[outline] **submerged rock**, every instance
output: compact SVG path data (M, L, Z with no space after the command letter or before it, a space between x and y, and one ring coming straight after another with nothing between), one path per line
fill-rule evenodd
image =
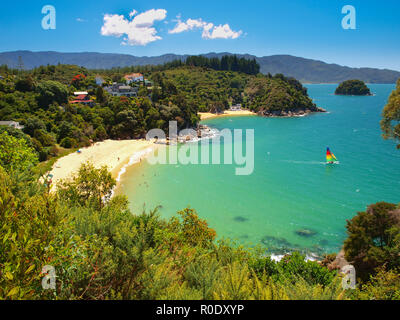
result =
M296 230L295 233L300 236L305 237L311 237L316 235L317 233L316 231L309 229L298 229L300 230Z
M260 240L262 241L260 242L269 247L283 249L289 249L293 248L293 246L290 242L283 238L279 238L271 236L265 236Z
M237 222L245 222L249 220L249 219L246 218L241 216L238 216L233 219Z

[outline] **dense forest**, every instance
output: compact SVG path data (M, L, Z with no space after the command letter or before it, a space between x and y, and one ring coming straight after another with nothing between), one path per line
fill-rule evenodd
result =
M337 95L352 95L363 96L371 95L370 89L369 89L363 81L359 80L348 80L339 84L339 85L335 91L336 96Z
M0 66L0 121L10 120L17 121L24 126L24 132L31 137L31 143L37 152L41 161L57 156L71 149L89 145L94 142L110 138L117 139L143 138L148 130L155 128L167 129L169 120L177 121L179 129L196 127L199 121L198 111L220 113L237 103L264 116L276 115L288 115L288 112L305 113L319 110L307 95L307 91L297 80L279 75L262 75L258 73L259 67L254 60L239 59L235 56L227 56L220 59L209 59L201 57L189 57L186 62L176 61L160 66L132 67L120 69L104 70L88 70L82 67L68 65L42 66L29 71L10 69L5 66ZM125 84L124 75L132 72L143 72L144 76L153 81L151 86L141 83L129 84L139 90L136 97L112 96L104 89L115 82ZM71 103L76 91L87 91L93 105ZM103 80L103 85L97 85L96 80L100 76Z

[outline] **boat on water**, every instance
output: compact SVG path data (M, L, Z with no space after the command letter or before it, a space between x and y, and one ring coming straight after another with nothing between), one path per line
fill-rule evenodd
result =
M331 153L329 146L327 149L326 160L327 164L339 164L339 161L338 160L332 152Z

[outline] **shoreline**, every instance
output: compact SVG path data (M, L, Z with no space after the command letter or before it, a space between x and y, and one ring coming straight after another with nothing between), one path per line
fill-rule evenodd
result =
M71 178L75 174L77 173L81 165L90 161L96 169L105 166L107 166L112 175L117 181L117 187L121 177L126 171L126 168L139 162L156 148L156 144L152 141L140 140L104 140L106 141L96 143L89 147L80 149L81 153L73 153L61 158L54 164L52 169L49 173L53 175L53 189L62 180Z
M201 121L210 119L223 117L238 116L255 116L258 114L248 110L234 111L227 110L222 113L216 114L208 112L198 112L198 114L200 117Z

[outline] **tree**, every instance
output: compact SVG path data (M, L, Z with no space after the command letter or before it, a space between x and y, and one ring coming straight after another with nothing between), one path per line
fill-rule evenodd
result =
M98 87L96 90L96 102L101 104L107 102L107 98L102 87Z
M30 117L25 122L23 131L27 134L33 137L35 130L46 130L46 128L45 124L41 119Z
M34 82L31 76L27 76L27 77L19 79L15 84L15 89L22 92L29 92L34 90L35 86L34 87Z
M377 267L385 266L390 270L400 267L400 211L395 204L380 202L369 206L365 212L360 212L353 218L347 222L347 229L348 237L344 243L344 247L346 259L356 267L357 275L363 280L367 280Z
M97 169L90 163L86 163L81 166L76 176L69 180L61 181L58 187L58 194L62 200L75 204L79 204L83 206L91 206L94 208L99 209L103 208L106 202L111 198L113 189L116 184L116 180L111 175L106 166L99 169Z
M51 104L56 102L59 104L68 103L68 90L66 86L56 81L50 81L44 81L39 83L36 89L39 95L38 98L38 102L41 107L47 107Z
M387 139L391 138L400 143L400 78L397 82L396 88L391 94L388 103L385 107L383 111L381 123L381 127L383 132L383 138ZM398 144L396 148L400 149L400 144Z
M34 149L28 146L25 139L20 139L10 136L6 131L0 134L0 166L7 170L9 172L24 171L32 167L37 164L38 160L38 156Z
M77 89L81 89L81 88L86 77L84 74L77 74L79 75L75 75L71 81L71 85L72 85Z

